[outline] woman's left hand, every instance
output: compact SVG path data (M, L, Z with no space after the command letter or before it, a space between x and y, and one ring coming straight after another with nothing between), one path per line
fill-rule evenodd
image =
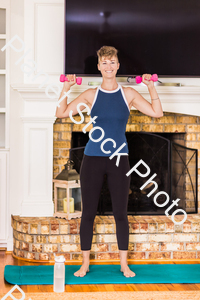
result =
M142 77L142 82L148 86L149 87L153 87L154 86L154 82L151 80L150 80L152 76L151 74L143 74Z

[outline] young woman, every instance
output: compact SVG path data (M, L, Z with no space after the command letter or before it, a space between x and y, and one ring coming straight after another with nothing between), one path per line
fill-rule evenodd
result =
M83 258L82 267L73 275L83 277L89 270L89 261L93 232L93 224L97 209L100 193L104 178L104 174L107 174L107 182L111 196L113 212L116 224L116 232L120 258L121 270L125 277L132 277L136 274L130 270L127 262L127 258L129 239L129 228L127 214L128 197L130 181L130 177L125 175L130 169L128 157L128 151L125 134L126 126L129 116L130 110L132 106L143 113L149 116L159 118L163 116L162 106L154 85L154 82L150 80L152 74L143 74L142 81L148 88L152 101L150 103L139 94L136 90L131 87L123 87L117 83L116 78L117 71L120 66L117 55L117 49L109 46L104 46L97 51L98 59L98 69L102 75L102 82L99 87L88 89L67 105L67 99L62 101L56 112L56 117L61 118L69 117L69 113L72 109L74 115L78 114L77 107L78 103L85 103L91 108L91 117L97 116L93 127L97 126L102 128L105 134L106 143L101 147L102 141L96 142L101 135L99 129L94 130L85 148L80 171L80 176L82 199L82 213L80 229L80 239ZM69 82L65 81L59 100L76 82L76 75L67 75ZM112 158L108 158L124 143L123 148ZM81 106L82 110L86 108ZM117 158L119 160L117 167Z

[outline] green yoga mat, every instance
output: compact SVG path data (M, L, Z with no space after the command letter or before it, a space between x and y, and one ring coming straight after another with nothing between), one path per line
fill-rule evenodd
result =
M65 284L115 284L138 283L200 283L200 264L148 264L136 265L129 265L130 269L136 273L136 276L131 278L126 278L120 270L120 265L90 265L90 271L83 277L77 277L73 275L81 266L75 265L65 265ZM4 271L4 277L6 281L12 284L23 285L32 285L53 284L53 265L25 266L20 266L6 265Z

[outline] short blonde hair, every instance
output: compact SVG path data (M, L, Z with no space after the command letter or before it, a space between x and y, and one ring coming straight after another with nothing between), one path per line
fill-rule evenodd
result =
M98 61L99 63L102 58L103 57L107 57L109 59L113 57L113 56L117 58L117 62L118 60L118 54L117 56L118 51L117 49L111 46L102 46L97 52L98 57Z

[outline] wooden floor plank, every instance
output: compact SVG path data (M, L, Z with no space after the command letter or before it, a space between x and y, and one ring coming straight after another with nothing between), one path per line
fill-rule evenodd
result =
M192 284L195 286L195 290L200 290L200 284L196 283L198 284Z
M113 285L111 284L105 284L105 290L108 292L113 292L114 290Z
M170 290L166 284L157 284L157 290L160 291L170 291Z
M200 290L200 283L195 284L110 284L88 285L65 285L65 292L82 292L113 291L191 291ZM5 282L3 274L4 274L4 269L5 265L20 265L18 266L27 265L47 265L47 263L37 263L28 262L20 260L13 258L11 254L6 254L5 251L0 251L0 291L6 294L14 285L9 284ZM25 293L32 293L53 292L53 285L24 285L20 286ZM200 263L200 261L193 261L187 260L189 261L159 261L157 262L153 261L147 262L149 261L130 263L133 264L163 264L167 263L172 264L195 264ZM115 265L117 263L111 262Z
M82 285L71 285L72 289L72 292L82 292Z

